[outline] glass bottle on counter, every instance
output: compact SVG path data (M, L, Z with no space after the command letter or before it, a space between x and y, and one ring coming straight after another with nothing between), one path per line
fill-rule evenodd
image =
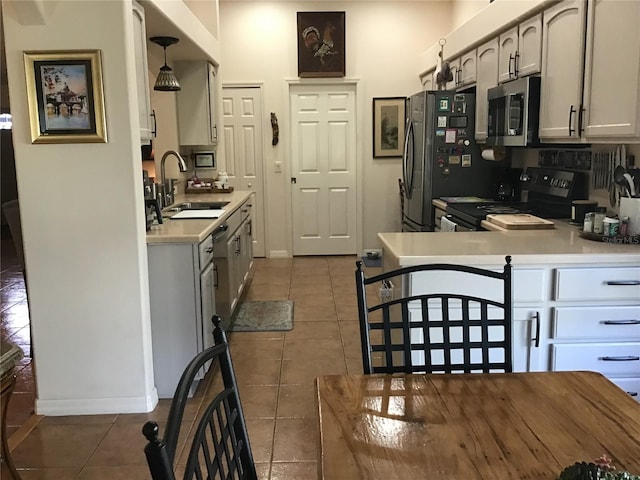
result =
M597 234L604 234L604 221L606 214L606 207L597 207L595 213L593 223L593 232Z

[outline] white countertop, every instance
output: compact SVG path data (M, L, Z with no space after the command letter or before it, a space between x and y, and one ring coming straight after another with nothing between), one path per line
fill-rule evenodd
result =
M640 265L640 237L635 237L636 244L615 244L585 239L579 236L577 227L561 221L556 221L556 228L547 230L493 231L464 232L384 233L377 234L386 254L398 259L399 266L407 266L425 263L458 263L470 265L503 265L506 255L511 255L513 265L538 264L569 264L600 263Z
M210 202L225 201L230 203L222 209L226 210L218 219L179 219L175 220L164 218L162 225L155 225L146 233L147 244L162 243L197 243L202 241L219 225L244 202L253 193L250 191L236 191L229 193L193 194L180 194L175 196L175 204L186 202Z

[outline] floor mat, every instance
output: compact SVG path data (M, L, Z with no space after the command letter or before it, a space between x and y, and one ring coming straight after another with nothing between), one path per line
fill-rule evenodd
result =
M246 301L241 303L235 318L231 331L287 331L293 329L293 301Z

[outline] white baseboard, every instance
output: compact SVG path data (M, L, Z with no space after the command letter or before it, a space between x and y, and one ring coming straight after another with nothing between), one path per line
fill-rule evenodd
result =
M37 415L54 416L81 415L110 414L145 413L151 412L158 405L158 393L155 386L153 390L148 396L113 398L97 398L58 400L46 400L37 399L35 407Z
M292 258L291 254L287 251L270 251L269 254L269 258Z

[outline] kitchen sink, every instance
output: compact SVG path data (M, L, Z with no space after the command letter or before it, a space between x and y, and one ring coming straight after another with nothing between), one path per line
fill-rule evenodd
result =
M170 210L174 211L193 210L207 210L220 209L231 203L227 201L209 202L202 202L196 201L194 202L185 202L171 206Z

